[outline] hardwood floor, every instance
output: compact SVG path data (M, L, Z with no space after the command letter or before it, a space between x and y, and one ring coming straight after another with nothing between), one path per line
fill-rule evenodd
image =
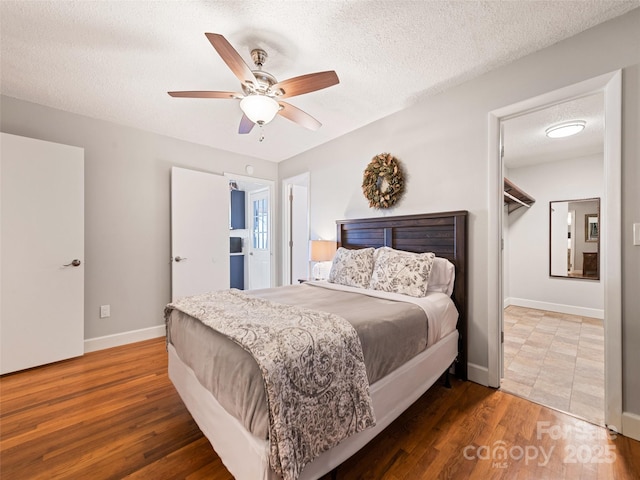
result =
M79 358L4 376L0 380L0 475L3 480L23 479L202 479L227 480L232 478L194 422L167 377L167 358L163 339L161 338L88 354ZM640 442L620 436L610 439L605 429L514 396L469 382L454 381L452 390L437 384L380 435L338 469L337 479L376 479L405 480L441 478L464 479L573 479L640 479Z

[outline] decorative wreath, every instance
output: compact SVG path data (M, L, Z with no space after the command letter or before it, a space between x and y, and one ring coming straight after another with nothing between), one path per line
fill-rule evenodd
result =
M369 200L369 207L381 209L390 207L397 203L401 196L404 190L404 180L402 170L400 165L395 157L388 153L383 153L375 156L366 168L363 175L363 179L362 188L364 196Z

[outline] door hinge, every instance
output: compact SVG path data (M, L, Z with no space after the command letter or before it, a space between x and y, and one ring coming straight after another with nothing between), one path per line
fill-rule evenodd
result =
M501 331L501 343L504 343L504 331Z
M501 250L504 250L504 238L502 238L501 241Z

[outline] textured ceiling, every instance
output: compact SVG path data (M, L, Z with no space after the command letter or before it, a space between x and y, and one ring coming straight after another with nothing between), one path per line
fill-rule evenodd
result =
M272 161L284 160L416 103L423 98L512 61L640 6L640 1L404 1L400 0L330 1L18 1L2 0L0 7L1 72L0 85L2 94L52 107ZM236 134L241 115L237 100L169 98L168 90L238 90L240 84L204 36L205 31L223 34L250 66L250 50L259 46L270 54L264 68L280 80L317 71L336 70L341 84L288 100L316 118L324 125L313 133L279 116L262 130L266 139L259 143L260 128L255 128L248 136Z
M570 158L575 158L604 153L604 95L599 93L556 105L507 120L503 124L504 146L504 164L509 168L515 168ZM584 130L574 136L563 138L547 138L545 131L548 127L571 120L582 120L586 122Z

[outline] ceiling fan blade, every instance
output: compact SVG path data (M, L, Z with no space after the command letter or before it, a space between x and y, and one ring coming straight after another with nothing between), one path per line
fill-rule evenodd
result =
M310 115L296 107L286 102L279 101L278 103L281 108L278 112L278 114L289 120L299 124L304 127L311 130L318 130L322 124Z
M308 93L329 87L338 84L339 80L335 71L325 71L294 77L277 83L271 87L270 91L275 93L279 90L283 92L278 98L285 98Z
M173 97L198 98L214 98L233 99L237 99L245 97L243 94L235 92L211 91L169 91L168 94Z
M244 61L240 55L222 35L213 33L205 33L206 36L218 53L222 59L232 71L237 78L243 83L255 84L256 80L254 75L249 67Z
M252 129L255 124L255 123L250 120L247 116L243 114L239 127L238 133L241 134L248 134Z

